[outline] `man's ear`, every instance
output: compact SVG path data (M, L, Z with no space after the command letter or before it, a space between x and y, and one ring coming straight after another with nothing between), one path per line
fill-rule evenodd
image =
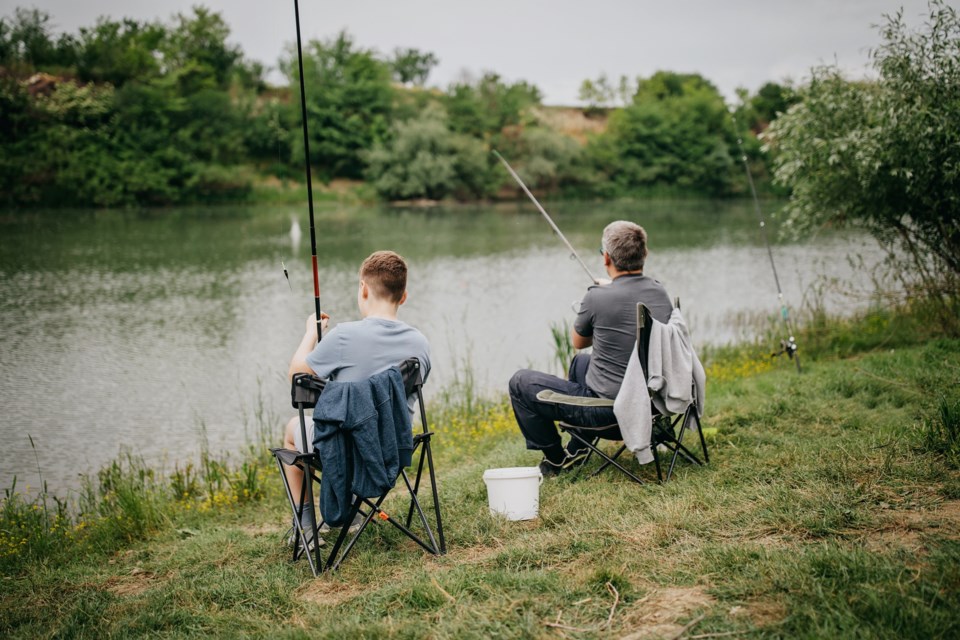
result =
M403 305L405 302L407 298L407 291L404 291L398 303L398 306Z
M360 294L361 298L366 299L369 297L369 288L367 284L362 280L360 280Z
M604 263L604 267L612 265L612 261L609 255L609 253L605 252L604 251L603 257Z

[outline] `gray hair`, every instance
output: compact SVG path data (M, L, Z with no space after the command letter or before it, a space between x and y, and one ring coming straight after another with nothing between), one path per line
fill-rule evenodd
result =
M632 222L620 220L608 224L602 233L602 248L609 256L614 266L620 271L642 271L647 255L647 234L642 227Z

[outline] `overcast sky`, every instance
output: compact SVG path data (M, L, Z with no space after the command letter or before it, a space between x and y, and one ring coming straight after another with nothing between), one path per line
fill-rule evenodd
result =
M909 25L919 28L927 14L927 0L481 0L361 0L339 1L300 0L302 37L327 39L346 28L358 45L388 54L396 47L412 47L432 52L441 60L430 76L429 84L444 87L467 72L475 75L490 69L510 81L525 80L539 87L547 104L575 104L581 81L606 73L610 78L648 76L658 70L702 73L730 99L740 85L754 91L766 81L804 80L812 66L836 62L853 78L868 74L868 51L880 42L875 25L882 22L882 15L903 8ZM192 5L201 4L221 13L232 30L231 41L240 44L248 57L275 68L285 44L295 41L293 1L193 0L0 0L0 13L9 17L16 6L36 7L49 13L57 30L75 32L79 27L93 25L99 16L168 20L176 12L189 12Z

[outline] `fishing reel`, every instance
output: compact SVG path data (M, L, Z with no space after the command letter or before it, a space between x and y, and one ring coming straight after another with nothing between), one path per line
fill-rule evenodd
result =
M771 357L777 357L786 354L790 359L794 359L796 353L798 349L798 345L796 344L794 336L789 336L788 340L780 340L780 350L771 354Z

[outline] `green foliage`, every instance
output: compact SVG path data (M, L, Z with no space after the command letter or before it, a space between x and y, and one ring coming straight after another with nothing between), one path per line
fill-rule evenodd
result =
M424 86L433 67L439 63L439 59L431 52L423 52L414 48L396 48L390 64L394 78L402 84L420 87Z
M908 284L920 283L928 292L954 288L960 275L960 120L960 21L956 11L939 0L930 2L930 20L921 31L908 31L901 14L891 15L880 29L884 43L873 52L873 64L879 76L875 82L847 82L836 67L815 68L811 82L801 90L802 100L771 125L768 142L776 152L776 178L794 190L788 208L789 224L800 233L824 224L861 226L875 236L886 248Z
M76 65L78 78L85 82L106 82L118 87L129 81L143 81L160 75L159 56L154 54L160 50L161 43L166 36L166 30L162 25L154 23L141 23L128 19L117 21L101 18L93 28L80 28L79 48Z
M484 147L478 140L448 131L446 115L440 107L427 108L418 118L394 125L390 143L377 145L366 157L369 165L367 176L380 196L389 200L425 198L437 200L450 196L482 196L486 191L489 171Z
M571 327L565 318L561 324L551 322L550 331L554 349L554 357L560 371L561 376L566 377L573 358L577 353L572 343L571 332Z
M583 181L581 161L583 154L581 147L575 140L554 130L541 126L527 126L520 129L512 129L500 136L500 149L509 158L512 165L529 188L552 191L578 184ZM508 185L516 187L511 180Z
M940 397L933 414L924 418L921 433L922 443L925 450L943 456L947 464L954 469L960 468L960 398L952 398Z
M257 128L245 126L253 119L252 98L241 99L255 89L256 73L243 65L239 49L226 43L229 32L221 17L199 7L190 15L178 15L172 27L126 20L119 22L102 19L91 29L82 29L75 43L73 66L77 80L48 76L35 86L13 75L0 79L0 138L6 151L0 163L0 198L10 203L115 206L245 198L251 187L250 175L236 166L247 156L248 132ZM45 14L20 10L3 48L17 54L14 67L28 72L44 56L34 52L56 48L49 34Z
M16 8L13 19L0 18L0 66L22 70L28 72L41 67L52 68L65 68L74 64L76 57L76 41L66 33L54 41L49 14L36 9Z
M522 81L511 84L504 83L498 74L488 72L475 82L464 80L451 86L443 100L449 116L450 127L453 131L484 139L494 138L506 127L521 124L528 109L539 104L541 99L540 91L534 86Z
M637 89L626 76L621 76L615 88L605 74L601 74L596 80L587 79L582 82L578 92L578 99L587 103L587 113L598 112L606 108L611 108L618 103L622 105L629 104Z
M361 178L366 167L361 154L386 138L389 127L392 99L389 65L378 59L373 51L356 47L351 37L343 30L335 39L327 41L311 41L304 52L304 78L307 89L307 108L310 138L311 163L317 166L322 176L327 179L337 176ZM302 158L303 150L299 131L302 121L299 100L292 100L290 106L295 124L294 155ZM283 66L292 87L299 87L296 51L292 50Z
M783 85L772 82L767 82L758 90L757 94L750 98L748 105L752 113L752 118L745 121L752 130L758 132L764 130L769 124L799 101L799 97L790 84Z
M722 195L730 192L734 159L730 150L733 137L725 102L715 87L699 75L658 72L648 79L640 79L631 105L611 115L607 131L588 145L589 155L608 183L626 191L645 186L674 186L710 195Z
M173 26L162 41L160 50L165 65L171 72L179 77L187 92L209 86L225 88L235 67L242 60L242 52L238 46L225 43L230 31L221 15L201 6L194 6L192 16L177 13Z

